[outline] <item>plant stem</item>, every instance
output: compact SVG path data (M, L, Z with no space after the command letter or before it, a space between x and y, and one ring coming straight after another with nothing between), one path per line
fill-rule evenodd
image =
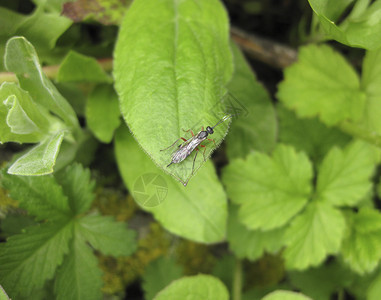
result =
M350 135L363 140L372 144L380 148L381 148L381 135L375 132L371 132L358 126L355 124L345 121L347 122L342 122L339 126L340 129L344 132L350 134Z
M46 76L50 79L55 79L57 76L60 65L53 65L51 66L46 66L42 68L42 69ZM0 84L4 82L18 82L17 78L15 74L11 72L0 72ZM106 71L107 72L112 70L112 61L111 57L106 59L99 59L98 62L102 69Z
M232 300L241 300L242 284L242 264L241 260L237 258L235 262L234 272L233 277L232 296Z

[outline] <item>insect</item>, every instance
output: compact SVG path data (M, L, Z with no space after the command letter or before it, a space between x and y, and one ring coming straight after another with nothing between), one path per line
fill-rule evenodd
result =
M219 121L213 126L207 126L205 130L203 129L195 135L190 129L184 132L191 132L192 136L189 140L182 137L176 140L173 144L166 148L159 151L164 151L174 146L180 139L184 141L179 145L177 150L172 154L172 161L166 166L168 167L172 164L180 163L188 157L195 149L198 150L198 146L205 148L203 153L205 162L205 157L206 145L200 145L203 141L207 139L211 141L216 142L213 140L208 138L208 135L214 133L214 128L221 123L232 117L232 115L226 115ZM198 152L197 151L193 160L192 173L193 175L194 167L195 163Z

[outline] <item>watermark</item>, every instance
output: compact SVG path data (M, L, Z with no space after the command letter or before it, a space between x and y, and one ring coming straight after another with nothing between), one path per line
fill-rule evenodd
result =
M135 199L141 206L146 207L154 207L160 205L165 199L167 195L168 191L168 187L164 177L156 173L146 173L139 177L138 177L134 184L132 193Z

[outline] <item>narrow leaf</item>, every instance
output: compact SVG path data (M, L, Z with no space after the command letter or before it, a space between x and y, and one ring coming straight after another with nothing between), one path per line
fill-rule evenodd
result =
M249 229L257 229L268 230L277 228L284 225L306 205L311 189L312 167L310 162L304 153L296 153L293 148L283 145L279 145L274 151L271 157L258 152L253 152L248 155L246 160L241 159L237 159L231 162L223 171L223 181L227 188L227 192L233 202L240 205L239 217L241 222L246 225Z
M57 267L62 263L63 257L68 251L68 245L72 236L72 223L67 223L67 220L63 222L48 223L26 229L25 233L13 236L0 246L0 281L4 287L12 297L19 294L27 296L31 296L31 292L36 289L42 288L46 280L51 279L53 276Z
M168 230L173 233L192 240L207 243L211 243L220 241L225 237L227 214L227 199L221 184L218 179L212 164L208 163L201 169L199 173L190 184L186 187L176 181L171 177L161 172L145 154L129 133L127 127L122 127L116 132L115 141L115 147L117 161L121 174L126 185L138 202L144 204L141 199L148 199L155 200L156 206L152 207L142 206L143 209L150 211L159 222ZM145 175L150 178L156 178L160 179L159 184L144 181ZM180 164L180 167L188 167Z
M295 110L299 117L308 117L319 116L322 122L328 125L332 125L345 120L358 120L362 117L366 97L364 92L360 88L360 82L358 76L354 70L345 60L340 54L334 51L329 47L324 45L320 46L310 45L301 48L299 54L297 62L285 70L285 79L279 84L277 97L289 108ZM340 69L340 73L336 72Z
M180 1L166 0L137 0L132 3L122 23L115 51L114 70L116 89L120 99L122 114L132 133L141 146L157 165L186 184L192 175L192 159L186 159L182 164L187 166L186 170L175 164L166 169L171 159L171 148L167 151L159 151L169 146L182 136L187 139L191 138L190 133L185 134L183 130L191 129L195 132L200 131L202 126L214 126L225 114L225 109L220 102L226 85L232 74L232 61L228 39L228 20L227 15L220 1L214 0L195 2L191 0ZM216 127L213 137L217 146L227 133L228 121ZM210 155L214 147L214 143L210 141L205 153L206 158ZM203 156L199 155L195 163L196 171L204 162Z
M220 280L212 276L208 275L203 275L199 275L190 277L184 277L173 282L159 293L155 296L154 300L176 300L180 299L195 300L213 300L217 299L222 300L228 300L229 296L228 292L226 288Z
M311 266L316 266L322 262L329 254L335 254L339 251L344 234L345 226L345 221L341 212L328 204L323 202L313 202L308 205L306 210L293 220L286 233L285 239L287 247L284 253L287 268L292 269L304 270Z
M59 150L61 144L65 134L65 131L59 131L41 142L15 161L8 170L8 174L21 175L44 175L52 173Z

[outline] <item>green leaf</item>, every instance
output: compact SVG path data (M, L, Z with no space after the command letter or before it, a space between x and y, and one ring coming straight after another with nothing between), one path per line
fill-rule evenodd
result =
M222 300L228 300L229 296L228 292L226 288L219 279L209 275L203 275L199 275L190 277L184 277L173 282L159 293L155 296L154 300L176 300L180 299L195 300L213 300L217 299Z
M363 116L365 100L365 94L360 88L360 82L358 76L354 70L345 60L341 55L325 45L318 46L314 45L301 47L297 62L285 70L285 78L278 87L278 91L277 96L289 109L295 109L299 117L310 117L319 116L322 122L328 125L333 125L345 120L358 120Z
M10 300L10 299L5 291L0 284L0 300Z
M366 299L369 300L378 300L379 296L381 292L381 273L379 273L377 277L373 280L372 281L367 291L366 296L367 296Z
M264 300L312 300L312 299L300 293L295 292L291 291L277 290L273 292L272 292L261 299Z
M295 113L287 109L282 105L278 105L277 113L279 120L279 138L282 143L293 145L297 150L306 152L313 161L320 162L329 150L334 146L344 147L349 141L351 138L335 128L330 128L320 122L317 118L311 119L302 119L297 117Z
M118 166L124 181L126 185L136 199L141 203L142 196L149 198L154 198L158 195L159 205L152 207L142 206L142 208L152 213L157 220L169 231L173 233L192 240L205 243L211 243L220 241L225 237L227 214L227 200L222 186L218 179L212 164L208 163L201 169L199 173L189 185L185 187L174 180L174 179L160 171L143 151L129 133L127 128L123 126L116 132L115 141L115 149ZM160 179L159 185L148 183L145 185L142 179L146 175ZM180 167L186 168L186 165L179 164ZM141 182L144 186L139 186Z
M57 74L57 82L85 82L106 83L110 83L114 80L104 71L95 58L91 57L72 51L70 51L65 58L61 64Z
M238 215L238 206L230 206L227 233L227 239L229 243L229 249L239 258L246 258L250 260L255 260L261 257L265 251L274 253L281 249L284 243L284 238L283 238L285 230L284 227L268 231L252 230L247 229L242 223L241 225Z
M49 175L43 176L23 176L9 175L4 170L1 177L2 186L9 191L10 195L13 199L18 200L21 207L26 209L30 214L36 216L38 220L47 220L45 219L56 220L66 218L71 214L67 198L63 193L61 187L56 182L53 177Z
M7 70L16 73L19 82L22 89L29 92L34 101L57 115L63 119L67 125L75 129L79 129L78 121L75 112L66 100L61 95L56 88L43 72L40 65L35 49L24 37L14 37L9 40L6 45L6 50L4 59Z
M308 296L315 300L327 300L331 299L332 294L339 292L342 288L347 287L352 283L353 273L350 272L340 264L335 261L332 263L323 265L318 268L311 268L302 272L294 271L288 273L289 278L293 286Z
M381 115L381 50L377 50L373 51L367 51L364 60L363 59L362 77L361 85L366 92L367 100L363 117L360 122L367 130L371 132L375 132L381 135L381 118L378 117Z
M128 229L126 223L116 222L113 217L90 215L89 216L85 216L78 220L78 227L75 229L82 235L84 240L88 241L94 248L106 255L121 256L127 256L131 254L135 251L137 246L135 240L136 232Z
M62 186L64 194L68 197L68 199L71 211L76 215L82 214L89 210L94 198L93 189L94 191L95 182L90 179L91 175L89 169L84 169L80 164L76 163L67 167L63 172L56 174L56 178L59 184Z
M171 160L171 150L159 151L169 146L182 136L189 139L191 134L185 134L183 130L191 129L196 132L200 131L202 126L214 126L225 114L225 109L221 101L225 86L232 75L232 61L229 44L227 15L220 1L216 0L195 2L191 0L180 1L164 0L138 0L133 2L125 16L120 29L115 51L114 72L116 90L119 95L122 114L132 133L141 146L156 164L186 185L192 175L193 155L181 163L185 168L176 164L166 167ZM216 127L213 137L217 146L227 133L228 121ZM212 142L208 142L204 157L209 157L214 147ZM203 155L198 155L195 165L195 171L204 163Z
M345 221L341 212L324 202L312 202L307 207L305 211L294 219L286 232L285 238L287 247L284 253L287 269L294 269L303 270L309 267L318 265L330 254L335 254L339 251L344 234L345 227Z
M269 95L263 86L257 80L248 63L239 49L233 42L232 47L234 58L235 71L232 80L228 83L228 88L230 92L234 97L227 107L232 110L232 113L240 113L237 119L232 122L229 135L227 137L227 154L230 159L241 157L245 157L249 152L255 149L264 152L270 152L275 146L277 130L277 126L274 108Z
M72 242L70 246L70 251L64 260L62 265L58 270L55 279L55 293L57 296L56 300L77 299L102 299L102 294L101 289L103 284L102 277L102 273L98 266L99 263L92 250L78 234L75 234Z
M373 271L378 265L381 258L381 214L376 210L368 208L363 208L355 215L351 214L352 224L350 232L343 241L341 252L343 259L351 269L360 274L362 274Z
M372 146L364 142L356 141L347 146L344 151L337 148L333 148L324 159L319 169L317 181L316 197L333 205L338 206L347 205L351 206L355 205L363 199L370 190L372 186L370 178L374 171L377 158L377 150Z
M10 294L12 298L16 295L20 295L30 296L32 291L43 287L45 281L52 278L58 265L62 263L63 257L68 251L68 245L72 235L73 225L65 220L64 222L46 223L40 226L31 227L26 229L25 233L10 237L7 242L0 245L0 281L4 287Z
M43 175L52 173L59 150L61 144L65 134L65 131L59 131L44 140L15 161L8 170L8 174L21 175Z
M248 155L246 160L241 159L237 159L231 162L223 171L223 181L226 186L228 195L234 203L241 205L239 212L239 220L250 229L257 229L268 230L277 228L284 225L304 207L308 200L311 190L312 168L311 164L307 157L304 153L296 153L292 147L280 145L274 151L271 157L258 152L253 152Z
M356 1L351 12L345 14L348 16L339 24L339 18L341 18L341 14L344 10L352 1L348 0L334 2L327 0L309 0L310 5L318 17L324 30L330 39L332 38L340 42L353 47L360 47L368 49L378 49L381 45L381 40L380 36L381 30L381 20L379 17L381 9L381 1L360 1Z
M113 89L110 85L98 85L93 91L90 95L87 101L86 106L86 118L87 124L89 128L99 140L105 143L109 143L112 139L115 131L119 126L121 122L120 119L120 113L118 99Z
M145 270L143 277L143 288L145 296L144 299L148 300L152 300L158 292L164 288L174 280L180 278L183 272L181 267L176 264L174 260L166 257L161 257L148 265Z

